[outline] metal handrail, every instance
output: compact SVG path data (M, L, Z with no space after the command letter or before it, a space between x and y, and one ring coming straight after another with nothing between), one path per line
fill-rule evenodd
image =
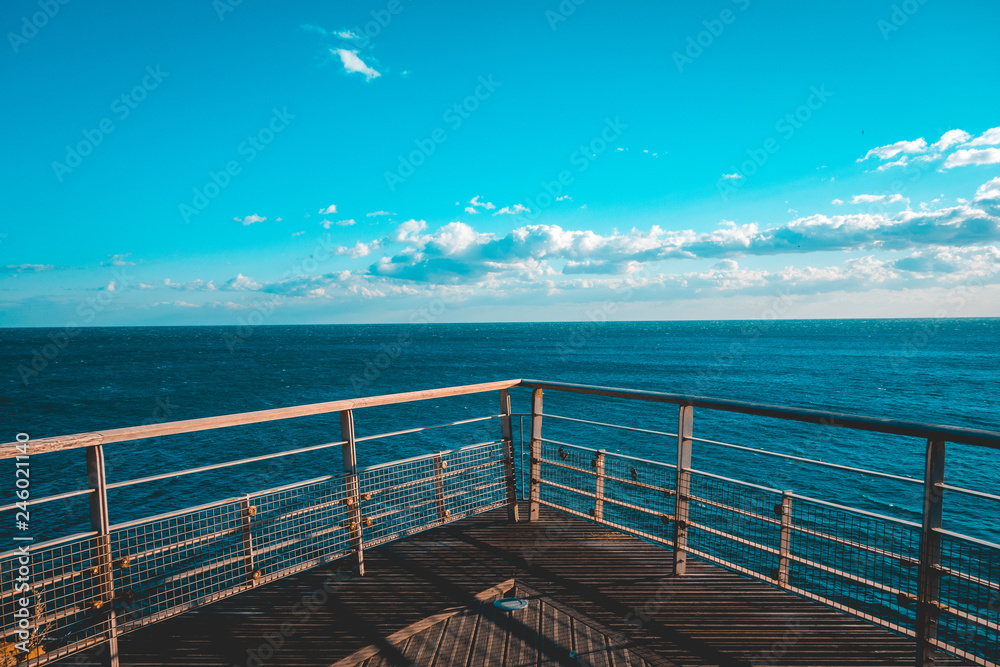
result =
M707 397L642 390L633 390L617 388L524 379L518 385L535 389L546 389L616 398L622 398L697 407L837 427L915 437L932 440L975 445L1000 449L1000 433L986 430L964 428L811 409L796 408L726 399L715 399Z

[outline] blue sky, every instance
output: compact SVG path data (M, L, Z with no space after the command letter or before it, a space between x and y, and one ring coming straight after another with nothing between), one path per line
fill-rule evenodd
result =
M1000 6L994 2L847 2L823 4L740 0L694 3L573 1L469 3L392 0L353 3L200 1L143 3L16 0L0 9L6 132L3 149L0 239L0 326L384 322L433 321L969 316L1000 314L1000 88L996 84Z

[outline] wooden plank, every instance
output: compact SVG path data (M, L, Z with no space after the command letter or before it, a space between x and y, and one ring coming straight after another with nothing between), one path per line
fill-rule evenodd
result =
M612 667L607 648L605 635L595 630L585 623L574 619L573 626L575 641L577 648L577 656L581 664L594 667Z
M34 439L30 440L31 454L36 455L49 452L184 433L330 413L353 409L428 400L495 391L519 385L520 380L501 381L334 401L266 410L114 429L103 431ZM10 458L17 455L16 441L0 445L0 459Z
M478 610L465 610L448 619L442 639L432 665L439 665L443 667L454 665L466 665L471 649L471 641L480 617Z
M560 664L557 654L562 653L570 654L573 652L572 623L571 616L557 607L542 601L541 613L542 617L541 633L543 640L543 646L541 664Z
M436 653L444 631L445 625L443 622L439 622L412 637L409 641L405 655L414 665L428 665Z
M454 607L424 618L386 637L382 644L396 645L421 634L451 618L456 615L466 611L466 607ZM329 667L353 667L377 654L381 650L380 645L370 645L334 663ZM514 586L514 580L510 579L495 585L476 594L474 599L478 601L489 602L502 596ZM419 646L421 651L425 650L427 642L423 641L413 646ZM430 651L431 656L435 653L437 644L435 641L435 648ZM440 636L440 627L437 632Z
M468 667L488 667L494 665L504 664L510 618L510 614L495 608L491 602L484 602L480 611L481 617Z
M510 637L507 654L507 664L513 666L536 665L540 654L539 630L540 618L539 612L540 604L537 599L529 599L528 607L521 610L508 612L511 618L508 624L508 633ZM515 588L515 596L520 597L525 597L524 591Z

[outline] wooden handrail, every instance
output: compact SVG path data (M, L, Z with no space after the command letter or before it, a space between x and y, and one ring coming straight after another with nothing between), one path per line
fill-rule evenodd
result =
M219 416L36 439L31 439L31 453L36 454L190 432L336 412L344 410L402 403L493 391L519 386L619 398L683 405L839 427L948 441L1000 449L1000 432L947 426L808 409L796 408L680 394L525 379L509 380L351 399ZM17 456L16 441L0 445L0 460Z
M520 379L508 380L343 400L203 418L122 428L103 431L34 439L30 441L30 455L140 439L184 433L337 412L354 409L497 391L520 385ZM0 459L11 458L19 454L16 441L0 445Z

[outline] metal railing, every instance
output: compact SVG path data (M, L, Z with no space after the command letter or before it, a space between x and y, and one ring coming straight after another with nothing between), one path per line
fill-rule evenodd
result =
M918 665L931 665L939 650L987 667L1000 664L1000 545L942 528L944 491L1000 502L1000 496L944 482L946 441L1000 449L1000 433L672 394L525 380L521 384L534 390L530 417L528 479L529 517L536 518L539 506L548 506L673 549L675 575L684 576L689 554L855 616L916 640ZM925 476L921 479L693 436L693 411L697 408L919 438L925 442ZM723 476L691 467L694 443L749 452L923 487L923 519L919 523ZM678 405L676 433L557 415L543 410L543 390ZM676 459L671 463L647 460L543 436L542 421L654 435L676 443Z
M29 500L34 505L86 494L90 501L90 531L0 554L0 609L3 618L0 664L43 664L102 643L107 664L117 664L117 638L124 633L288 575L338 559L348 559L356 573L364 574L364 549L506 504L509 520L518 521L518 497L528 500L528 520L537 520L540 506L547 506L672 549L676 576L685 575L691 555L916 639L919 664L931 664L937 650L989 667L997 667L1000 657L1000 545L942 528L944 492L987 502L1000 501L1000 496L944 482L945 442L1000 448L1000 433L680 395L526 380L499 382L326 403L31 441L31 456L81 447L87 454L88 488ZM337 412L340 417L339 441L110 483L105 478L103 447L114 442ZM924 479L694 436L694 409L816 424L825 429L840 427L920 439L926 443ZM343 467L312 479L114 525L108 520L108 490L337 447L342 451ZM914 487L923 492L922 522L914 522L692 467L694 445L793 462ZM498 391L501 410L469 419L355 437L354 412L363 408ZM494 438L406 459L358 467L357 443L494 420L500 421ZM651 429L644 413L638 426L543 411L543 391L677 406L677 431ZM649 460L569 441L574 428L589 442L608 442L592 428L670 444L671 462ZM512 413L509 390L517 385L532 389L531 413ZM14 650L20 621L27 616L33 629L27 651ZM16 443L0 446L0 459L17 457ZM30 592L18 587L19 576L31 580ZM0 507L0 512L19 509L16 503Z
M84 448L87 459L88 489L27 500L29 507L79 495L90 496L91 531L37 544L25 539L16 550L0 554L0 665L42 665L101 644L105 664L118 665L117 639L122 634L309 568L343 558L350 559L356 575L364 574L364 549L507 504L511 520L518 519L508 390L517 380L327 403L15 443L0 446L0 458L26 458L68 449ZM103 446L109 443L335 412L341 416L339 441L110 483L106 478ZM114 525L109 522L107 491L329 448L341 448L343 468L315 478ZM499 411L478 417L360 437L353 432L356 409L496 391L500 393ZM364 467L357 466L358 444L443 428L497 420L495 438L425 455ZM15 502L0 508L0 512L25 509Z

